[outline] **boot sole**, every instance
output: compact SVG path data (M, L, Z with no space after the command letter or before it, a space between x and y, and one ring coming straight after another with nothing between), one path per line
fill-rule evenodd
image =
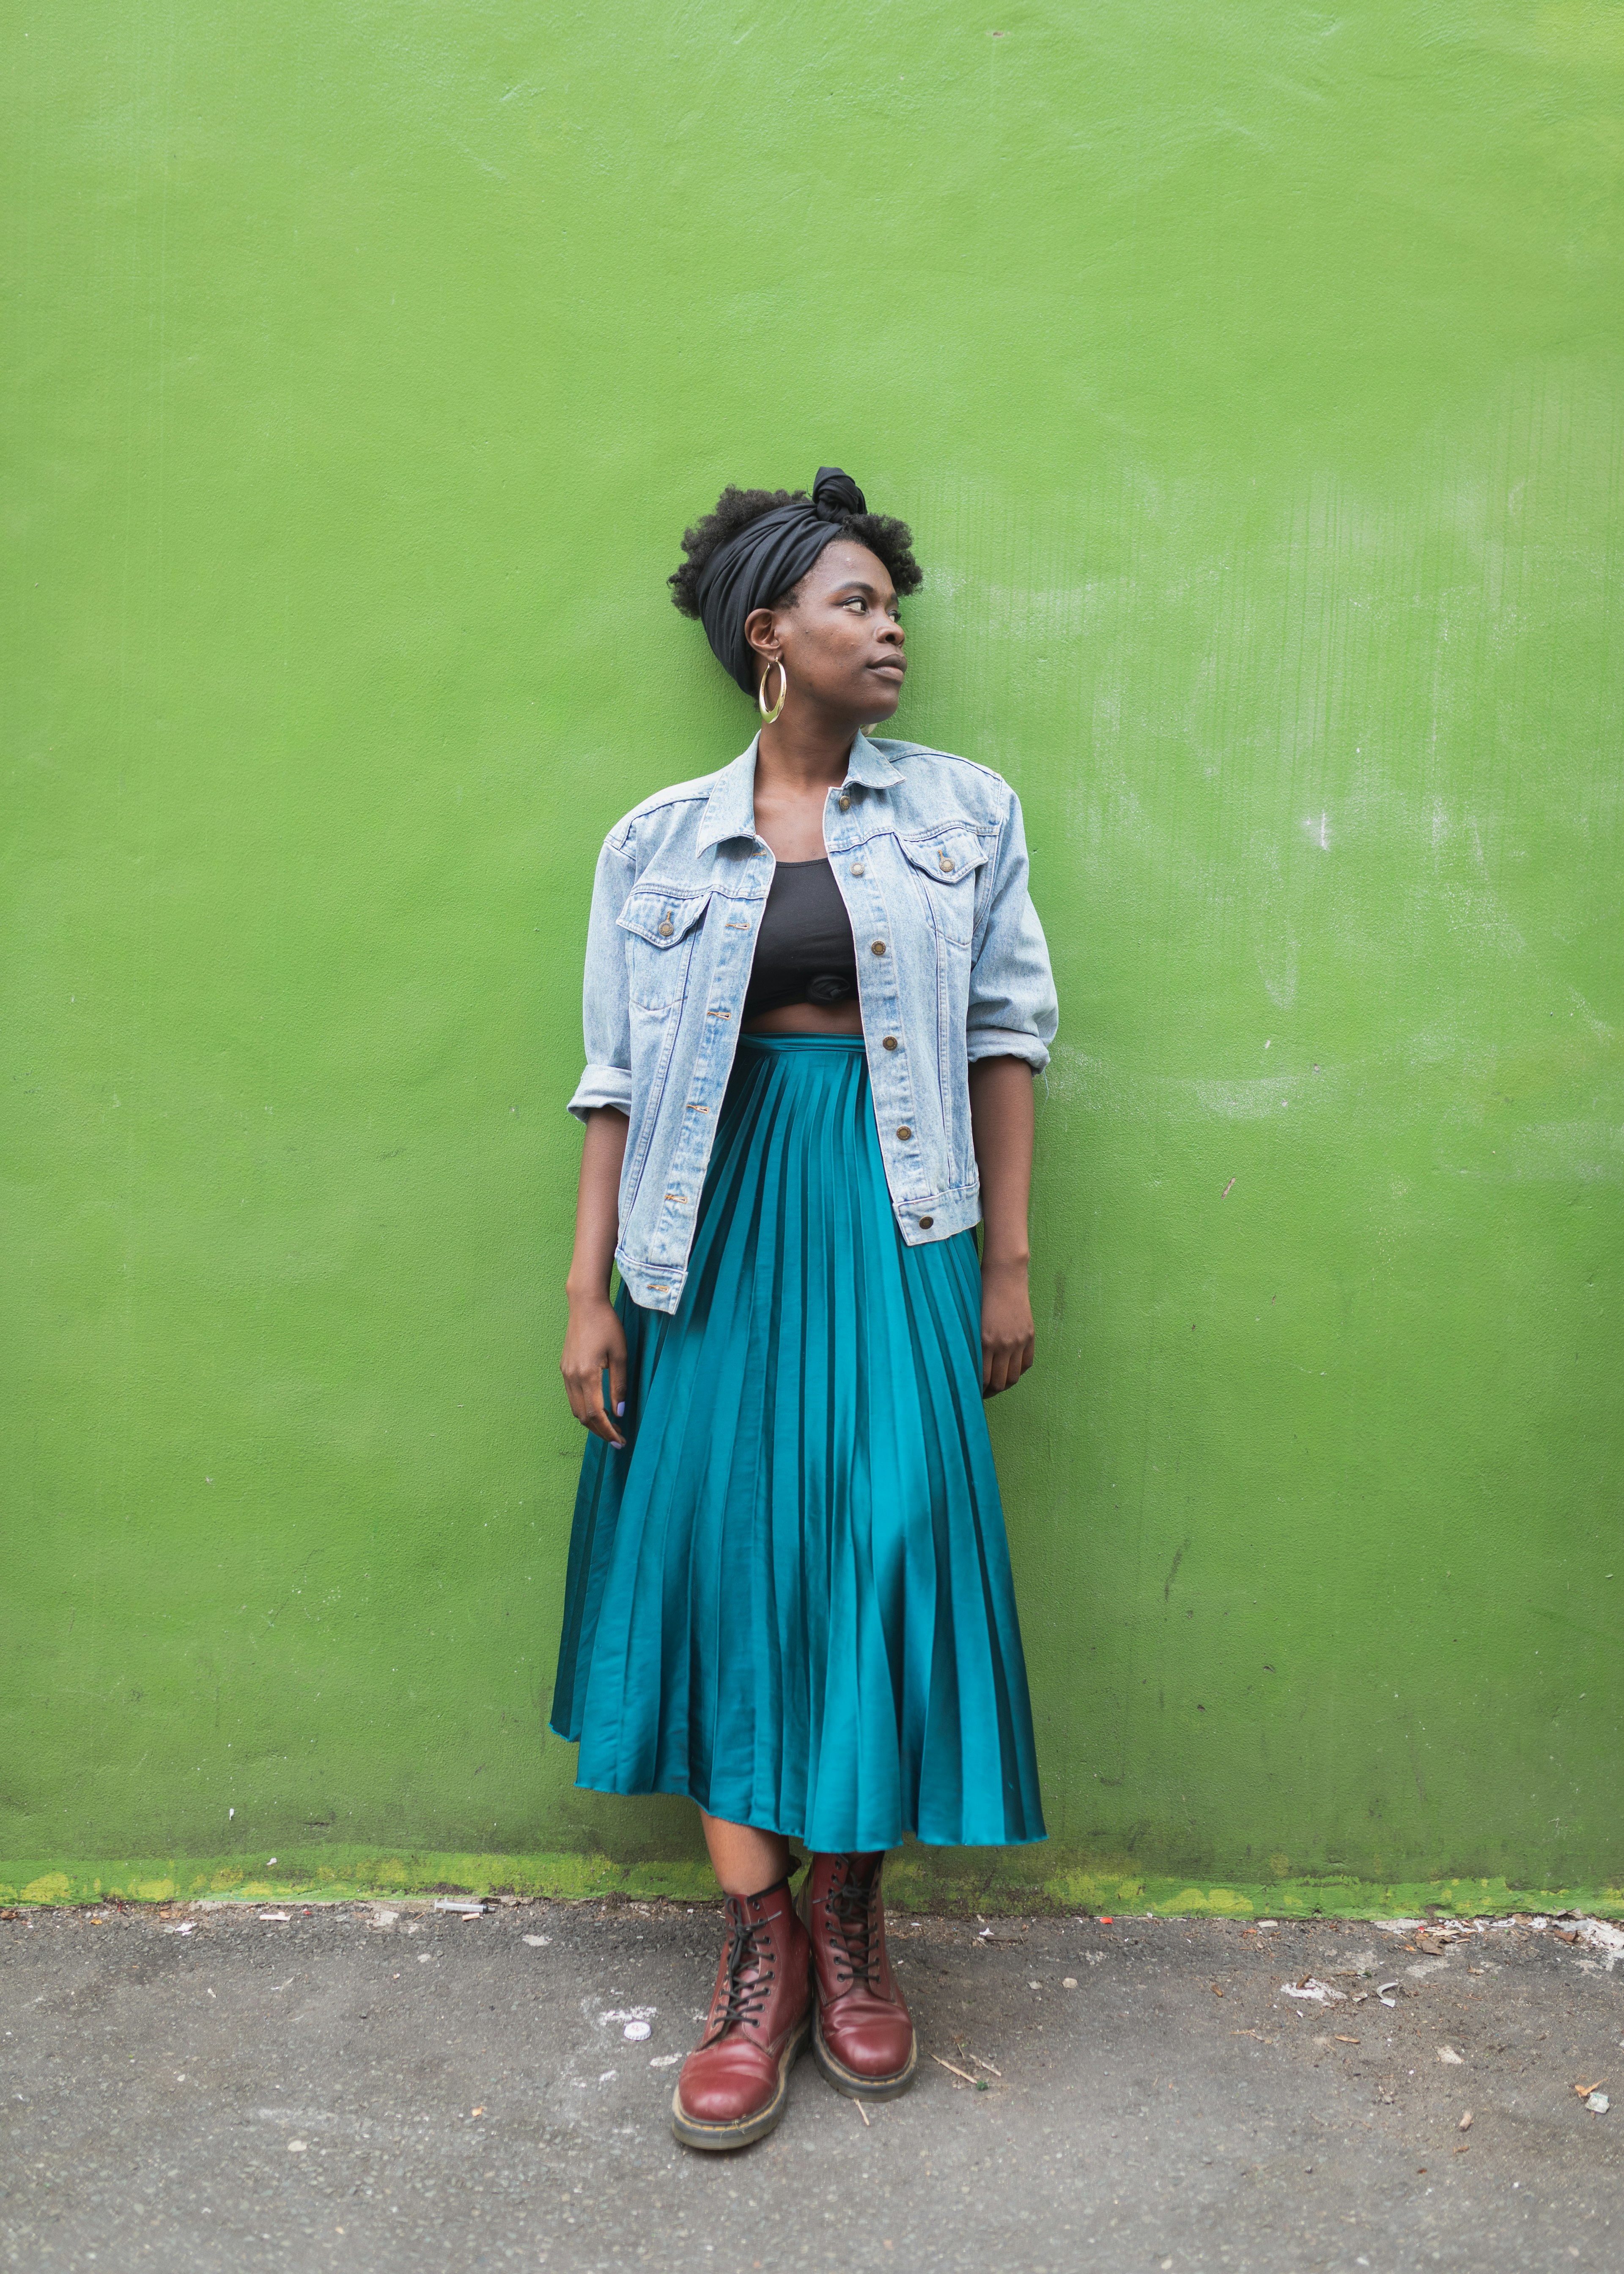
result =
M814 2022L813 2050L816 2065L826 2082L840 2093L858 2100L881 2101L898 2097L910 2087L918 2068L918 2046L916 2036L907 2061L900 2070L878 2078L866 2076L850 2069L830 2052L822 2031L820 2012Z
M672 2132L679 2143L705 2151L730 2150L749 2145L776 2128L786 2110L789 2074L806 2045L812 2024L808 2015L798 2026L780 2053L778 2082L773 2096L763 2107L748 2117L723 2123L708 2123L687 2115L680 2104L680 2082L674 2090L672 2106Z

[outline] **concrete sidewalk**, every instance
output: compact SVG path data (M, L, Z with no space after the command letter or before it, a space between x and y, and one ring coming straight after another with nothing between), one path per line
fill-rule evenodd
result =
M753 2274L756 2269L1106 2270L1539 2270L1614 2274L1624 2261L1624 1969L1606 1936L1562 1942L1570 1924L1499 1925L1429 1948L1432 1937L1329 1923L1264 1929L1217 1921L893 1922L893 1948L926 2054L914 2091L864 2116L802 2062L778 2133L742 2155L705 2158L678 2150L665 2127L673 2078L708 1995L720 1939L718 1913L663 1907L523 1903L464 1922L419 1906L342 1905L267 1919L244 1906L133 1912L36 1911L0 1921L0 2263L30 2270L149 2265L168 2270L537 2268ZM1617 2106L1593 2114L1573 2087L1603 2082ZM1282 1996L1311 1976L1342 1997Z

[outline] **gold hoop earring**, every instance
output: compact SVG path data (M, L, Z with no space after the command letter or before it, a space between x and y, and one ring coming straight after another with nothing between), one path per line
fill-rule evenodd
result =
M787 693L787 674L781 658L770 659L758 687L758 705L763 723L770 726L776 721L783 710ZM765 690L771 673L775 662L781 674L780 697L775 708L768 710Z

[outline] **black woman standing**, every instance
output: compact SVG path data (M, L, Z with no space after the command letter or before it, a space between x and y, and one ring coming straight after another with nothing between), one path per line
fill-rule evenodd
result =
M552 1727L580 1745L578 1784L606 1792L685 1794L698 1804L729 1928L707 2024L674 2092L673 2129L693 2147L741 2147L779 2121L791 2065L810 2035L822 2074L854 2097L905 2090L918 2062L913 2027L887 1959L880 1867L907 1830L927 1843L1002 1845L1044 1837L1023 1655L983 1398L1010 1388L1034 1361L1027 1236L1034 1082L1057 1026L1050 960L1030 895L1019 801L997 773L962 758L864 732L896 712L906 667L898 601L922 582L905 524L874 513L848 476L823 468L812 494L733 490L685 538L673 591L763 719L752 746L719 772L648 797L612 829L598 860L585 966L586 1070L569 1109L586 1122L562 1371L587 1442L575 1509ZM797 1907L790 1896L792 1837L812 1856Z

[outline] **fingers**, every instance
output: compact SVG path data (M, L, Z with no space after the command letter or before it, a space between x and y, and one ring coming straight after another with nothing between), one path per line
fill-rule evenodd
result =
M1034 1364L1035 1337L1032 1336L1019 1343L995 1343L984 1341L982 1348L982 1393L984 1397L996 1395L1012 1387Z
M1014 1385L1034 1363L1035 1332L1024 1271L998 1266L984 1269L981 1314L982 1397L996 1396Z
M589 1431L601 1439L614 1449L624 1449L625 1440L619 1433L602 1404L600 1389L596 1410L581 1417Z
M589 1368L560 1367L572 1412L583 1427L616 1449L623 1449L625 1441L605 1405L603 1386L604 1367L614 1363L606 1351ZM623 1351L620 1359L620 1384L616 1402L624 1402L625 1363Z
M625 1440L618 1426L617 1415L624 1410L624 1353L617 1357L612 1350L605 1352L593 1382L587 1427L617 1449L624 1447ZM609 1373L611 1383L608 1404L605 1403L603 1379L605 1372ZM615 1387L614 1375L617 1366L621 1378L619 1386Z
M600 1371L585 1382L569 1382L568 1389L571 1411L584 1427L616 1449L622 1449L624 1442L604 1406Z

